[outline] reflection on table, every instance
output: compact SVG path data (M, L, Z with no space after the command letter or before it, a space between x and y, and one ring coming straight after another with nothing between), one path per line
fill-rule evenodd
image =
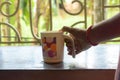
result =
M14 46L0 47L0 69L47 69L45 68L50 69L69 69L74 68L80 69L78 68L93 69L116 69L118 60L119 52L119 45L98 45L100 46L93 47L77 55L75 59L73 58L69 55L67 55L67 50L65 46L64 56L64 60L63 63L51 65L47 64L43 62L41 46Z

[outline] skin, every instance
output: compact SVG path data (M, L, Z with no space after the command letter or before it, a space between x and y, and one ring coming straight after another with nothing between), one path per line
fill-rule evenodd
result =
M94 42L95 43L101 43L101 42L109 40L115 38L120 37L120 13L117 14L111 18L103 21L99 23L96 23L98 24L92 26L91 32L89 33L90 41ZM85 30L77 28L72 28L65 26L62 28L63 33L64 32L69 32L73 38L75 42L76 54L81 53L79 52L84 51L88 49L92 46L86 38L86 35L87 29ZM68 54L72 55L72 50L73 52L70 40L65 39L66 45L68 50Z

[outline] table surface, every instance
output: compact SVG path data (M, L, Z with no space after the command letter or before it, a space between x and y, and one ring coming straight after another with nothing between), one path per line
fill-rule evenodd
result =
M76 69L116 69L118 61L119 51L119 45L104 45L102 44L91 48L86 51L82 52L82 53L77 55L75 59L68 55L67 54L67 50L65 46L64 55L64 61L62 63L56 64L48 64L43 62L42 55L42 51L41 46L6 46L0 47L0 70L14 69L17 70L17 69L20 70L24 69L33 70L58 70L65 69L63 70Z

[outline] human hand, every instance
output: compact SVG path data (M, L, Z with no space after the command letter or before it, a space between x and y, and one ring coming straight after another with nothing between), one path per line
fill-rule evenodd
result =
M79 29L77 28L72 28L64 26L62 29L63 32L67 32L71 34L69 35L73 38L75 45L75 46L76 51L75 49L76 53L77 54L85 50L86 50L92 46L87 42L86 37L86 30ZM66 39L65 40L68 52L69 55L72 55L73 49L72 48L72 44L70 40Z

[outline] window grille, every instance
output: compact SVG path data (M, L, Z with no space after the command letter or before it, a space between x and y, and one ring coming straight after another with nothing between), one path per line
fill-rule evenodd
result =
M90 6L94 6L94 4L87 0L0 0L0 45L3 44L11 45L12 44L22 44L20 45L27 44L40 44L40 32L42 31L57 30L59 25L59 29L63 27L64 26L76 27L83 28L88 28L86 27L90 25L88 24L93 24L93 17L89 19L88 16L89 15L93 16L93 14L94 10L94 9L88 7L89 5L87 4L91 3ZM116 5L106 5L107 1L110 1L108 0L100 0L102 1L102 5L101 7L102 11L103 19L106 19L106 9L111 8L118 8L120 11L120 0L116 0L118 1L118 4ZM65 19L59 18L55 19L54 15L58 14L57 15L62 14L68 15L67 16L67 20L72 19L74 20L71 22L67 22L62 20L66 20L66 16L65 18L64 15L61 16ZM93 11L89 12L89 9L93 10ZM88 22L88 21L92 21L89 23ZM58 23L62 22L61 23L61 24ZM76 19L77 16L77 21ZM57 23L56 21L57 19Z

